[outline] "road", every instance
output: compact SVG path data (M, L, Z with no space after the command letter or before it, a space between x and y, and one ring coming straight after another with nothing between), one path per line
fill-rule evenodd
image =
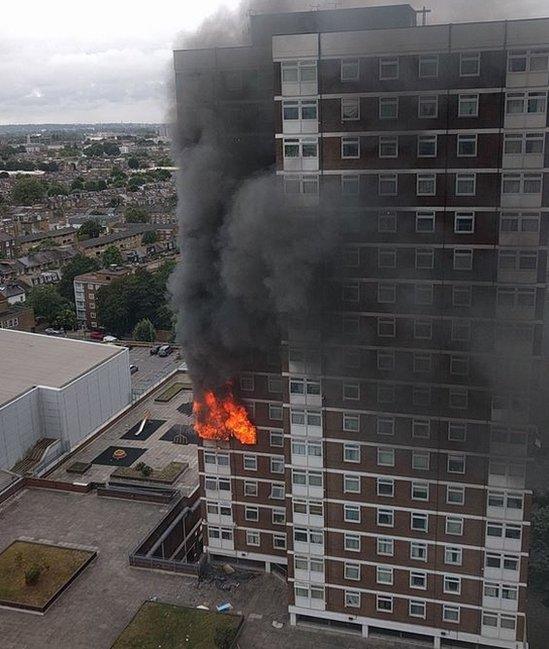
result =
M137 347L130 349L130 363L138 366L138 371L132 375L132 388L135 395L139 394L160 380L180 365L182 361L177 359L177 355L176 351L167 357L159 357L156 355L150 355L149 351L149 347Z

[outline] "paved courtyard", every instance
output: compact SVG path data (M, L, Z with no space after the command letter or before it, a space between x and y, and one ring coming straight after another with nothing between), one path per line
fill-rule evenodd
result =
M101 498L94 494L77 494L34 489L24 491L0 505L0 552L16 538L27 537L97 547L98 558L49 609L45 616L0 609L0 645L2 649L108 649L144 600L154 597L169 603L194 606L201 604L211 607L228 600L247 618L239 642L240 649L310 649L334 649L403 649L413 645L385 641L369 640L317 631L289 628L287 624L285 584L276 576L262 575L244 583L232 593L221 592L210 584L197 585L196 579L128 567L128 554L163 515L168 509L157 505ZM284 622L284 628L279 630L272 628L273 620Z
M132 375L132 388L135 394L141 394L153 385L157 383L180 365L182 361L177 359L177 353L175 352L166 357L160 357L157 355L151 355L148 347L132 347L129 353L130 359L130 363L138 366L139 370Z

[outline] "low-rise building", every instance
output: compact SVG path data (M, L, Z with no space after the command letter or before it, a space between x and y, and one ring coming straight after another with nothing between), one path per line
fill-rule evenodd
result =
M6 232L0 232L0 258L6 259L10 259L14 258L15 254L15 238Z
M45 242L49 241L56 246L73 245L76 241L76 229L71 227L57 229L44 231L20 237L16 241L19 254L25 254Z
M32 308L21 304L10 304L7 297L0 293L0 329L13 329L21 331L32 332L35 326L34 312ZM2 357L6 351L3 350Z
M79 275L74 278L74 291L77 317L80 324L89 329L97 327L96 293L101 287L109 284L114 280L118 279L132 272L132 269L127 267L118 267L114 268L104 269L96 272Z

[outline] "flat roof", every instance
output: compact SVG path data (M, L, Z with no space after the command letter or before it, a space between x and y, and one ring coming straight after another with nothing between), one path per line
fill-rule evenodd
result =
M61 388L106 361L121 353L124 349L116 346L4 329L0 329L0 407L37 385L55 388Z

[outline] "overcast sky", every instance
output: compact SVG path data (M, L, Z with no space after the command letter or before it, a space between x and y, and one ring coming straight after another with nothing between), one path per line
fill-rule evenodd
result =
M203 19L222 5L232 8L239 6L239 0L97 0L83 3L72 0L11 0L2 3L0 25L0 124L60 122L163 122L167 111L167 84L171 70L171 51L181 32L193 31ZM432 22L481 18L491 19L549 15L549 0L411 0L411 4L419 8L425 4L433 9ZM358 4L395 4L404 0L340 0L340 6ZM318 0L286 0L293 7L319 5ZM263 0L269 7L279 0Z

